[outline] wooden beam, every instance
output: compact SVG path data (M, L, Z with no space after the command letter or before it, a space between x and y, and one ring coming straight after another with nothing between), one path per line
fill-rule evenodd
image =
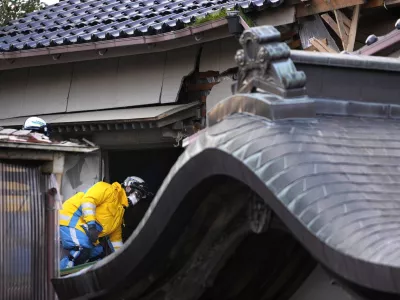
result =
M326 45L321 41L317 39L313 38L309 40L311 41L310 42L318 51L322 52L337 53L337 52L328 46Z
M321 17L330 27L337 35L338 36L340 36L339 29L337 24L328 13L324 13L326 14L321 15Z
M318 49L311 44L311 46L307 48L303 49L306 51L318 51ZM327 39L325 38L323 39L319 39L319 41L320 41L325 45L327 45Z
M334 10L341 9L347 7L352 7L352 6L364 4L364 0L329 0L331 1L323 0L313 0L305 3L297 4L296 7L296 18L312 15L318 14Z
M350 52L354 51L355 39L356 39L358 23L359 19L360 9L360 5L358 5L354 7L352 21L351 20L350 32L348 38L348 40L347 51Z
M334 10L335 15L338 26L340 39L341 39L343 47L343 49L347 49L348 39L348 38L345 32L343 17L341 13L337 10Z
M340 15L343 21L344 25L350 28L351 26L351 21L342 11L338 10L337 9L337 14L341 14Z
M331 28L337 35L338 36L340 37L339 29L337 24L328 13L326 13L320 16L324 19L324 20ZM344 21L344 27L346 35L348 35L350 31L349 25L348 27Z
M54 158L53 153L46 151L37 151L31 150L13 149L15 150L5 148L5 149L0 148L0 159L10 159L25 160L29 160L52 161Z

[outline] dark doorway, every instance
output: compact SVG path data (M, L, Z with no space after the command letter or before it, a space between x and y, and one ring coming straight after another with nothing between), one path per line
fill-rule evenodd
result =
M183 148L162 148L160 149L152 149L121 151L109 151L109 177L111 182L123 182L124 179L129 176L137 176L143 179L148 184L150 191L156 194L166 176L167 176L171 168L183 151ZM149 201L141 201L132 208L126 210L124 218L123 237L124 241L129 237L142 219L150 204L151 200Z

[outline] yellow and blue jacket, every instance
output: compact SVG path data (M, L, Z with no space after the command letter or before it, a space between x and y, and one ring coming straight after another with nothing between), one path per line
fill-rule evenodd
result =
M66 226L75 228L85 233L89 224L95 224L98 231L100 232L99 237L108 236L114 250L116 250L122 246L122 228L124 211L128 204L128 200L125 192L119 183L110 184L103 182L98 182L89 189L86 193L80 192L76 194L64 202L60 214L60 226Z

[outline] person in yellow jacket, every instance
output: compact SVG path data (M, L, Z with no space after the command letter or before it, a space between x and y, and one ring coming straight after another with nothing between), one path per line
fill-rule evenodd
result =
M150 194L146 184L140 177L131 176L126 179L122 185L117 182L110 184L103 182L99 182L92 186L86 193L80 192L76 194L64 202L60 214L60 235L62 247L69 251L69 255L61 259L59 268L63 269L83 264L92 259L101 258L104 250L97 240L102 237L107 237L109 241L109 245L112 251L116 251L123 245L122 238L122 230L123 218L125 210L129 205L134 206L139 200L147 198Z

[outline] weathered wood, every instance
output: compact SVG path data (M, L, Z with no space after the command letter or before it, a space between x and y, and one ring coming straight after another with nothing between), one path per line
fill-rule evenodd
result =
M359 21L360 7L359 5L358 5L354 7L352 21L351 20L350 32L348 38L347 52L352 52L354 49L355 41L357 33L358 21Z
M329 11L340 9L347 7L364 4L364 0L332 0L328 1L324 0L314 0L308 5L309 2L307 2L307 5L303 3L296 5L296 14L297 18L322 13Z
M1 149L0 152L0 159L7 159L28 160L50 161L54 160L53 159L53 153L49 152L40 151L26 150L21 150L13 149L15 150L5 149Z
M326 14L321 15L321 17L330 27L337 35L338 36L340 36L339 29L337 24L333 19L328 13L324 13Z
M317 39L313 38L311 40L310 38L310 43L320 52L327 52L332 53L336 53L338 52L332 49L328 46L326 45L321 41Z
M41 169L43 173L56 174L62 174L64 171L64 164L65 158L64 154L60 153L54 153L53 160L45 163L45 164L42 165Z
M311 44L311 46L303 50L308 51L318 51L318 49ZM324 39L319 39L319 41L323 43L325 45L327 45L327 40L326 38Z
M351 21L342 11L338 10L337 10L337 15L338 13L341 17L345 26L347 26L349 29L351 25Z
M334 10L335 15L339 31L339 35L342 42L343 48L344 49L346 49L347 48L348 38L345 32L343 17L341 13L337 10Z
M319 15L316 15L305 18L300 18L298 21L300 25L299 34L301 41L303 49L307 49L311 46L310 39L312 38L316 38L320 40L326 38L328 43L329 47L338 52L340 51L338 46L336 45L335 41L330 34L324 23Z

